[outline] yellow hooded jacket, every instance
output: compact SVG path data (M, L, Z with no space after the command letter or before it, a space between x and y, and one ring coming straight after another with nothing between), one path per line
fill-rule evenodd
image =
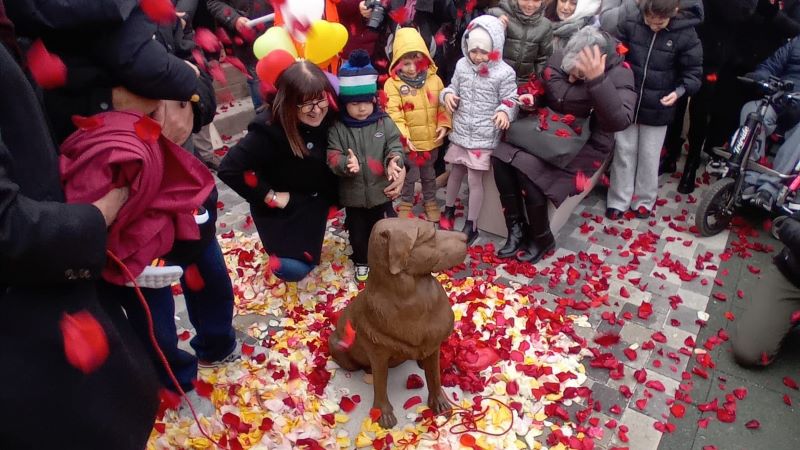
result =
M442 141L435 141L437 127L452 128L450 115L439 101L439 95L444 86L437 74L437 68L431 58L423 39L415 28L402 28L396 32L393 45L393 56L390 67L394 67L403 55L413 52L420 52L427 58L430 64L427 70L427 77L425 83L421 89L416 89L408 85L396 75L389 77L383 86L388 99L386 111L395 123L404 137L410 140L418 151L431 151L442 145Z

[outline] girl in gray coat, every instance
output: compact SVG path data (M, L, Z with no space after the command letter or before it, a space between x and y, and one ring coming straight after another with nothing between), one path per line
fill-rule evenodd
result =
M499 143L501 130L506 130L517 115L517 90L514 70L502 60L505 36L503 23L494 16L479 16L470 23L462 39L462 50L465 56L458 61L450 85L441 92L440 99L453 115L453 129L445 159L451 166L446 192L445 211L440 223L442 229L452 229L455 213L455 201L465 174L468 178L469 194L467 219L463 231L467 236L468 246L478 237L477 222L483 199L483 177L490 169L490 159L492 151Z

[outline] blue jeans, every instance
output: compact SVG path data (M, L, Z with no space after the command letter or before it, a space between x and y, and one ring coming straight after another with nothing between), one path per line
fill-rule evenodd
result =
M296 282L305 278L315 266L313 265L296 259L288 258L279 258L280 266L274 273L278 278L288 282Z
M253 79L247 79L248 88L249 90L254 107L254 109L258 109L263 103L260 91L260 80L254 76Z
M233 289L218 241L214 238L205 248L195 263L205 283L203 290L195 292L189 289L182 277L181 282L189 318L196 331L196 336L189 341L197 356L178 348L174 298L170 287L155 289L141 289L151 312L155 337L171 368L184 391L190 391L197 376L197 360L216 361L228 355L236 346L235 332L232 326L233 310ZM135 332L143 342L155 364L161 383L168 389L175 390L174 386L151 344L146 316L134 289L102 282L98 288L105 301L117 301L122 305Z

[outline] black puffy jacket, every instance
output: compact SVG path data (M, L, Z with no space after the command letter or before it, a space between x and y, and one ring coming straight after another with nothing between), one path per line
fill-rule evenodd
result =
M796 219L790 218L784 222L779 231L779 236L781 241L785 246L783 250L774 258L774 262L783 275L800 289L800 223Z
M663 106L659 100L675 90L680 96L691 95L698 91L701 85L703 54L701 43L694 28L697 24L697 20L685 20L681 14L686 15L687 11L682 11L679 16L672 19L667 28L655 33L645 24L642 12L637 10L635 14L628 15L619 25L619 39L628 49L626 60L631 64L635 78L635 84L639 97L635 111L635 122L643 125L662 126L670 124L673 120L675 108ZM698 3L701 13L702 18L702 4Z

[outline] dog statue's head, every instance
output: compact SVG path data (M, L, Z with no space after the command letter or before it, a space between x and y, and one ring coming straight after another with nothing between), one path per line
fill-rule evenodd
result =
M462 263L466 257L466 238L463 233L457 232L436 230L433 223L419 219L401 218L382 219L374 226L370 236L368 257L372 272L379 267L384 267L392 276L404 272L410 275L422 275L445 270Z

